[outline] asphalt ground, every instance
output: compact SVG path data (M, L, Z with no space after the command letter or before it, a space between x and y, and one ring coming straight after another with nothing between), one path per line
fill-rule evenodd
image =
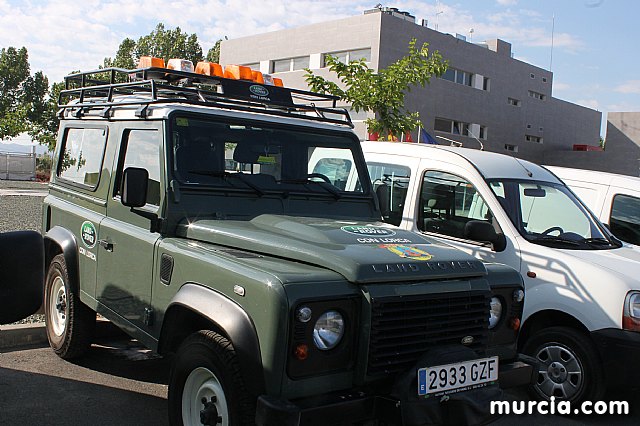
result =
M22 325L0 326L0 425L65 425L167 425L167 383L170 360L159 358L134 341L119 333L104 333L91 348L86 356L74 362L65 361L59 358L47 346L41 316L32 316ZM16 191L46 191L46 185L32 182L9 182L0 180L0 232L25 229L40 230L42 197L31 194L5 195ZM500 418L493 425L521 425L640 425L640 391L636 389L622 389L610 393L607 399L629 401L632 413L627 416L598 416L564 417L548 415L511 415ZM528 395L523 389L507 391L509 399L528 401Z

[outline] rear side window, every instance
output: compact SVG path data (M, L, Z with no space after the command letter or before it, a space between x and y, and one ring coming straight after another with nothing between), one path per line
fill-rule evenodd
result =
M60 178L95 189L99 181L104 155L107 134L106 129L100 128L70 128L66 130L58 166L57 174Z
M628 243L640 245L640 198L619 194L614 197L612 205L612 209L610 223L611 231L616 237Z

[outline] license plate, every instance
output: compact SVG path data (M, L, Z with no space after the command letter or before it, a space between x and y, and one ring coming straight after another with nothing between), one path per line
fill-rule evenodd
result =
M463 390L472 389L490 382L497 381L498 377L498 356L493 357L425 368L418 369L418 396L424 396L442 393L452 393Z

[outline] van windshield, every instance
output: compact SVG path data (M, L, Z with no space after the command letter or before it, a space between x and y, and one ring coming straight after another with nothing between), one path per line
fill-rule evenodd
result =
M571 192L563 185L544 182L505 180L490 180L489 185L511 220L523 237L532 243L559 248L574 249L608 249L614 247L619 247L619 243L611 238L591 216Z

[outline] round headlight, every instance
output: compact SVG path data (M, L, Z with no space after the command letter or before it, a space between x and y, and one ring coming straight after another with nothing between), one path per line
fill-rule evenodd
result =
M344 321L342 315L336 311L332 310L324 313L319 317L314 326L313 335L314 343L317 348L321 350L330 350L337 346L344 334Z
M497 325L500 320L502 313L502 304L499 298L494 296L490 302L489 325L489 329L493 328Z

